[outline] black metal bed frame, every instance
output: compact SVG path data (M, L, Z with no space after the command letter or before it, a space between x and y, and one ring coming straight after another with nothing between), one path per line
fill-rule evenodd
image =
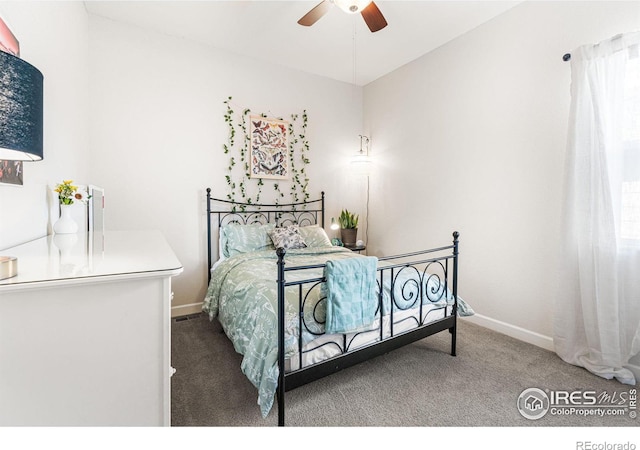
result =
M305 322L304 311L305 301L313 289L317 289L324 281L323 277L306 278L299 281L286 281L287 272L324 268L324 264L309 266L286 267L285 248L276 249L277 260L278 326L278 363L279 373L277 393L278 409L278 426L285 426L285 392L375 357L445 330L451 332L451 356L456 354L458 262L459 248L459 232L454 232L452 245L404 254L378 258L382 265L378 269L379 302L377 315L380 323L379 329L358 333L350 338L342 334L340 341L330 341L308 350L302 349L302 330L312 331ZM297 224L301 226L318 224L324 228L325 203L324 191L320 199L286 204L254 204L211 198L211 189L207 188L208 279L210 280L212 263L212 236L211 215L217 215L218 228L229 223L253 224L274 222L278 225ZM285 356L285 293L287 288L297 289L299 319L298 352L299 364L296 370L286 371ZM338 348L339 354L311 365L303 366L302 353L315 351L325 345L333 345ZM383 288L385 280L389 280L391 287L390 295L389 336L384 337L383 300ZM418 277L418 281L410 280L400 287L403 299L394 299L395 283L401 283L399 276L404 270L413 270ZM349 348L356 336L365 333L379 333L379 340L354 349ZM423 300L434 303L446 298L447 292L451 292L453 300L451 305L435 308L423 315ZM400 311L418 307L419 313L417 318L413 316L394 322L394 310ZM416 326L406 331L394 333L394 325L409 319L415 320ZM211 205L212 201L232 205L230 210L212 210ZM443 310L443 319L427 320L428 313ZM437 290L422 287L426 277L433 279ZM431 266L441 269L442 275L426 272ZM408 302L408 306L401 306L397 300Z

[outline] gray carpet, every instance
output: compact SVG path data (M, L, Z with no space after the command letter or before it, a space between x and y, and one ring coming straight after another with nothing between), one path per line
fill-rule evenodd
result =
M591 390L628 395L630 387L613 380L602 379L581 368L566 364L553 353L461 320L458 335L458 357L449 355L449 332L441 333L286 393L286 417L288 426L304 427L315 426L366 427L372 426L449 427L541 427L636 427L639 420L624 416L586 417L574 415L561 416L548 414L539 420L529 420L521 416L516 407L517 398L524 389L535 387L545 390ZM241 355L237 354L217 321L210 322L203 314L172 321L172 365L178 370L172 378L172 426L264 427L277 425L277 402L267 418L262 419L257 402L257 391L241 372Z

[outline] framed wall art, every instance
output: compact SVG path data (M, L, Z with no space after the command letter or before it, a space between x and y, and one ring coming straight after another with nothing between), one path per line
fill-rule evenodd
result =
M0 50L18 57L20 56L20 48L19 43L17 39L8 26L4 20L0 16Z
M14 161L0 160L0 183L16 185L21 186L23 185L23 166L22 161Z
M288 131L288 122L278 119L269 118L261 116L250 116L250 178L286 179L290 179L289 162Z

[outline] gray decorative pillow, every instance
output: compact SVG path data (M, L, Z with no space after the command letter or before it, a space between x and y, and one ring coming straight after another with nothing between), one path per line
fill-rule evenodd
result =
M296 225L291 225L279 228L275 228L268 233L273 243L276 248L293 249L306 248L307 246L299 231L299 227Z

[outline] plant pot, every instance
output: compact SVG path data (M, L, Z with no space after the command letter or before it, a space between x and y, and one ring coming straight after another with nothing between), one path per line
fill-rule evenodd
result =
M354 229L341 229L341 239L344 245L347 246L355 246L357 238L357 228L352 228Z

